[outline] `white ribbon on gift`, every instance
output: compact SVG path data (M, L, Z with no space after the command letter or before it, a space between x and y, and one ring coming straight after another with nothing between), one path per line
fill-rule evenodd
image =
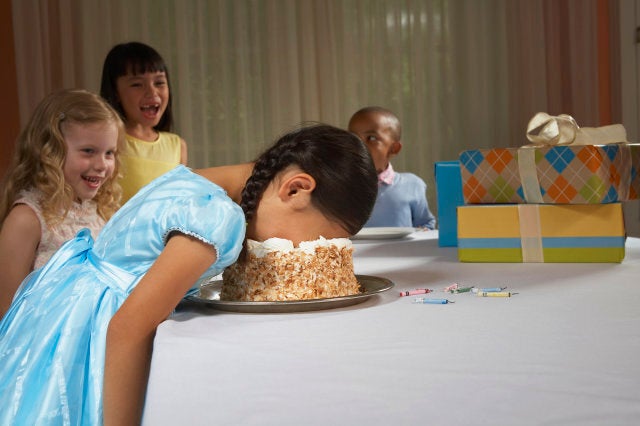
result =
M540 263L544 262L542 239L542 234L539 211L539 206L534 204L518 204L518 211L522 254L523 262L530 263Z
M526 138L535 146L556 145L600 145L616 143L628 143L625 127L620 124L611 125L594 128L586 127L580 128L571 116L564 114L557 116L552 116L543 112L539 112L528 122Z
M580 128L571 116L564 114L553 116L543 112L538 112L528 123L526 136L531 143L518 149L518 167L525 200L529 203L544 203L540 189L535 162L535 148L543 146L568 145L599 145L619 143L627 143L625 127L620 124L616 124L594 128L585 127ZM623 185L623 192L627 189L629 185ZM621 194L621 200L627 197Z

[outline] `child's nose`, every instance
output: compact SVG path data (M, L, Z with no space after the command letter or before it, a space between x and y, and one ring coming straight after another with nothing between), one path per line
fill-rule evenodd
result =
M96 170L101 171L107 168L107 161L105 157L101 155L99 155L94 158L94 162L93 165Z
M157 88L152 84L147 84L146 86L145 95L149 97L151 97L155 96L157 92Z

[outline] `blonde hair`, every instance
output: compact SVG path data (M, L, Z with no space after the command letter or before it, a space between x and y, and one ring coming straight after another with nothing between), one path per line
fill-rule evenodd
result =
M113 174L103 184L94 198L98 213L104 220L108 220L120 206L121 188L117 182L120 165L118 152L124 147L125 132L123 123L118 114L109 104L98 95L84 90L64 89L53 93L45 97L36 108L27 125L18 137L12 162L4 178L0 198L0 227L4 221L21 191L25 190L36 189L42 193L41 208L47 224L51 226L63 220L73 203L75 196L72 187L65 181L63 169L68 149L61 129L62 123L83 125L97 123L114 123L118 130L118 140Z

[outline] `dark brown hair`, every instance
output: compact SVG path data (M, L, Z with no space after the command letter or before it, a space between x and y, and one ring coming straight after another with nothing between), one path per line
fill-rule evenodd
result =
M247 181L243 191L241 205L245 213L247 220L251 219L263 193L269 184L279 172L292 165L296 165L316 180L316 187L312 194L312 201L315 207L326 216L338 222L352 235L357 233L367 221L374 205L377 193L377 174L370 156L363 142L350 132L326 124L315 124L304 126L283 136L256 160L252 175Z
M399 118L391 111L385 108L377 106L368 106L362 108L354 113L350 119L349 124L350 128L353 120L361 116L372 114L379 114L383 116L389 117L394 123L392 130L393 132L393 136L396 141L400 141L402 136L402 127Z
M171 87L168 68L162 56L153 48L143 43L137 42L129 42L115 45L109 52L104 61L101 80L100 95L119 113L122 120L126 123L127 119L125 112L120 102L117 90L117 79L130 73L134 75L143 74L147 72L164 72L169 90L169 97L167 107L157 126L153 130L170 132L173 124Z

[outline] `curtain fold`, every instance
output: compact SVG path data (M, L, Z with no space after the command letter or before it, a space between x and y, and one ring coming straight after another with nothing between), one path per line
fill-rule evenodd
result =
M107 2L92 0L13 0L14 25L21 118L23 125L39 100L50 91L64 87L81 87L97 92L104 56L115 43L136 40L150 44L160 52L168 63L174 100L175 132L184 137L189 147L189 165L195 168L252 160L270 141L303 121L321 121L344 128L353 112L366 105L381 105L397 113L403 125L403 150L393 161L396 170L413 172L427 181L430 204L435 208L434 161L453 160L465 149L498 146L518 146L526 142L525 130L528 119L538 111L572 114L582 126L599 126L598 113L596 34L596 0L180 0L111 0Z

